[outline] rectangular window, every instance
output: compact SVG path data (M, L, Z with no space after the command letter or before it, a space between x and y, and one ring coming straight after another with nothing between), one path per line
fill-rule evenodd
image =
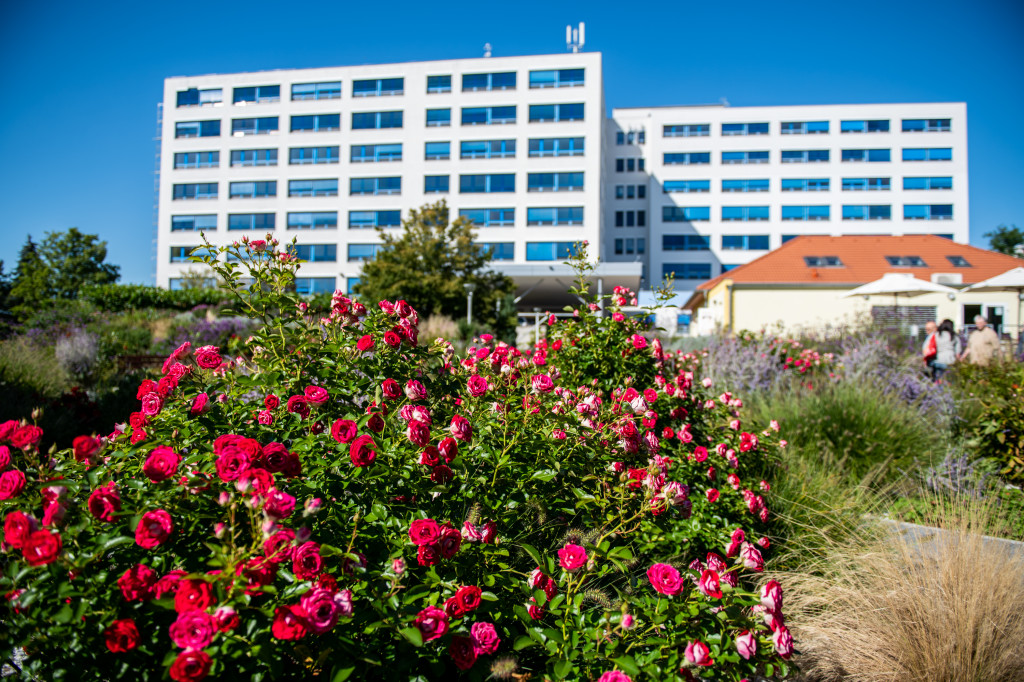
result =
M250 150L233 150L231 153L231 167L277 166L278 161L278 149L252 149Z
M307 245L296 244L288 247L288 250L292 253L300 260L310 262L337 262L337 245L333 244Z
M464 74L462 77L462 92L470 91L513 90L516 88L516 72L503 72L499 73L490 73Z
M710 124L676 124L674 125L667 125L663 126L663 137L669 138L672 137L706 137L710 135Z
M841 153L841 162L890 162L890 149L843 149Z
M436 142L429 142L425 143L425 160L446 160L450 159L450 142L446 141L438 141Z
M208 89L199 89L193 88L186 90L177 92L177 100L176 105L178 108L185 107L211 105L219 104L223 101L222 88Z
M919 256L914 255L910 256L884 256L889 265L895 267L927 267L927 263Z
M516 106L495 106L491 107L465 107L461 109L461 125L510 124L516 122Z
M584 187L584 172L562 172L560 173L529 173L527 191L532 192L559 191L582 191Z
M769 179L732 179L730 180L722 180L722 192L764 192L769 190Z
M251 213L247 214L230 214L228 217L228 230L254 230L271 231L275 229L276 221L276 214L272 213Z
M381 162L402 161L402 143L393 143L391 144L363 145L352 145L350 152L350 158L351 162Z
M349 229L370 229L378 227L391 228L401 226L401 219L400 210L384 210L374 211L349 211L349 220L348 225Z
M576 243L572 242L527 242L526 247L526 261L548 261L565 260L576 254Z
M666 165L703 165L710 164L711 152L685 152L683 153L664 153L663 162Z
M767 135L769 132L769 123L722 123L722 136L748 135Z
M218 183L190 183L186 184L173 184L173 200L202 199L216 199L218 196Z
M951 131L951 119L946 118L944 119L902 119L902 132L947 132Z
M170 249L170 263L179 263L190 262L190 257L195 250L198 257L199 255L200 247L192 246L172 246Z
M706 280L711 278L711 263L664 263L662 267L662 275L663 279L671 277L675 280Z
M723 250L769 250L769 235L723 235L721 242Z
M769 219L769 206L723 206L721 214L723 221L764 221Z
M891 205L844 205L842 209L843 213L843 220L887 220L891 219Z
M447 127L451 125L451 108L440 108L438 109L426 109L426 125L429 127Z
M946 257L949 262L955 267L973 267L963 256L957 255L947 255Z
M329 146L325 147L291 148L289 158L290 165L321 164L332 164L339 163L339 146Z
M180 215L172 216L171 221L171 232L188 231L216 231L217 225L217 216L214 214L204 214L202 215Z
M357 80L353 81L353 97L382 96L402 95L404 92L404 78L383 78L381 79L371 79Z
M324 100L337 99L341 98L341 81L332 81L330 82L309 83L293 84L291 88L291 97L292 101L316 100Z
M637 185L637 198L640 199L646 198L646 194L647 186L645 185Z
M354 262L372 260L383 245L377 244L349 244L347 251L347 258L349 262Z
M287 218L287 229L294 230L337 229L337 211L327 211L325 212L302 212L288 213Z
M583 224L583 207L546 207L542 208L527 208L527 226L577 226Z
M490 158L514 158L516 153L516 143L515 139L507 139L505 140L495 140L463 141L460 145L460 158L465 159Z
M721 162L725 164L769 163L769 151L723 151L721 154Z
M710 249L710 237L701 235L689 234L691 235L663 235L663 240L662 249L666 251L705 251Z
M662 213L662 222L682 222L705 221L710 220L710 207L690 207L664 206Z
M278 117L272 117L232 119L232 136L236 136L254 135L276 133L279 126Z
M529 143L529 157L558 156L584 156L584 137L566 137L564 138L530 138Z
M827 205L816 205L792 206L782 205L782 221L806 221L829 220L830 216L830 207Z
M468 219L476 225L480 227L509 227L514 225L514 208L482 208L478 209L460 209L459 213L459 217Z
M200 121L177 122L175 125L175 138L181 138L214 137L220 136L221 128L221 120L204 120Z
M953 217L953 208L952 204L938 204L934 205L904 205L904 220L951 220Z
M449 193L450 181L448 175L426 175L424 181L424 191L426 194L439 193Z
M629 185L625 187L627 191L626 196L627 199L635 199L635 185Z
M581 86L585 84L585 80L584 69L541 70L530 72L529 81L529 86L531 89L538 88L549 88Z
M551 122L580 121L584 120L584 103L572 103L570 104L554 104L530 105L529 110L529 122Z
M219 167L219 151L208 151L204 152L174 153L174 169L197 168L215 168Z
M251 198L274 197L277 195L276 188L277 184L276 181L248 181L244 182L231 182L229 188L229 198Z
M460 175L460 193L506 193L515 191L515 173L507 174L486 174Z
M401 176L391 176L387 177L350 178L350 195L389 195L401 193Z
M791 178L787 179L783 179L781 185L782 191L828 191L830 188L830 180L827 178Z
M781 159L782 163L803 163L828 162L830 158L830 154L829 150L783 150L781 153Z
M484 253L489 255L490 260L495 261L507 261L514 260L514 242L491 242L489 243L477 243L478 248Z
M903 190L939 190L952 189L952 177L903 177Z
M710 180L665 180L662 186L664 193L674 193L678 192L685 193L702 193L710 191Z
M626 170L629 172L634 172L635 168L635 159L630 158L625 160L626 162Z
M843 191L890 191L891 183L891 178L843 178L842 183L842 187Z
M295 292L300 295L305 295L331 293L335 290L336 277L295 277Z
M446 93L451 92L451 75L436 75L427 77L427 93L429 94Z
M387 111L385 112L361 112L352 114L352 130L369 129L378 129L403 128L403 111Z
M890 121L886 119L880 120L847 120L841 121L841 133L876 133L889 132L890 128Z
M902 153L902 161L948 161L952 160L952 148L903 148Z
M263 86L235 87L233 93L233 104L246 104L276 102L280 100L280 85L265 85Z
M318 115L295 115L291 116L290 129L293 132L306 131L335 131L340 129L340 114L320 114Z
M338 195L338 179L317 179L315 180L290 180L288 187L288 197L325 197Z
M781 122L781 134L824 134L829 132L829 121L810 121L808 122Z
M805 266L818 268L827 267L843 267L843 264L840 258L836 256L804 256Z

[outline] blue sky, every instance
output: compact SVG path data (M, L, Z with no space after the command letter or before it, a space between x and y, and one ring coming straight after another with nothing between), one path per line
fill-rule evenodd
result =
M284 3L254 0L243 2L4 2L0 8L0 256L11 269L26 235L75 226L109 241L109 261L121 265L124 281L152 282L154 134L163 78L178 75L481 56L484 42L493 44L495 55L563 52L565 24L587 21L587 50L603 51L607 107L707 103L725 98L733 105L813 104L903 101L964 101L968 102L971 242L984 246L983 233L1004 222L1024 227L1024 174L1024 3L1017 1L885 1L790 3L738 0L727 3L647 2L638 5L598 2L393 2L389 4L333 2Z

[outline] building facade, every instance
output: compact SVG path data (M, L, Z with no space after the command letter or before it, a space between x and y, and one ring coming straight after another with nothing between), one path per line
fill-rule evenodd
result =
M614 284L650 289L671 273L683 301L698 284L803 234L939 234L961 242L968 241L966 106L962 103L749 107L709 106L616 109L605 115L601 53L570 53L167 78L164 88L158 197L157 284L175 288L195 265L187 259L203 232L214 245L273 232L283 243L297 236L302 268L297 288L304 292L351 290L379 242L374 226L397 229L410 210L444 197L453 216L465 215L476 223L481 247L489 250L495 266L517 279L525 307L547 304L552 292L564 288L564 261L576 242L586 240L609 290Z

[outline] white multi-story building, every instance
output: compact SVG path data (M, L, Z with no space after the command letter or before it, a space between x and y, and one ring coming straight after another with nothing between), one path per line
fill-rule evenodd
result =
M673 273L678 291L690 293L697 284L754 259L798 235L938 234L965 244L969 239L966 105L962 103L924 103L754 107L702 106L615 109L606 129L603 257L610 261L639 261L645 264L645 284L654 285L665 275Z
M801 234L940 234L965 243L968 239L966 109L964 103L767 107L711 106L615 109L609 119L604 110L601 53L571 53L168 78L163 89L156 283L174 288L194 265L187 260L202 231L216 245L273 232L283 242L297 235L302 268L297 288L304 292L350 290L380 243L374 226L399 229L410 210L444 197L453 217L463 215L476 222L479 242L489 248L496 266L518 280L521 309L548 304L569 282L563 262L576 242L587 240L601 286L655 287L665 274L673 273L679 293L685 297L697 284Z

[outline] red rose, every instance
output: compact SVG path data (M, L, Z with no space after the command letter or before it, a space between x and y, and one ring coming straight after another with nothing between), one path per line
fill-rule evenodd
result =
M208 647L217 631L217 627L211 615L201 610L192 610L179 613L178 618L169 628L171 639L180 648L198 650Z
M175 474L182 458L168 446L158 446L151 453L143 465L143 472L151 481L155 483L163 481L169 478Z
M171 679L177 682L195 682L204 678L208 675L211 665L211 660L208 654L201 650L188 650L179 655L172 665L169 672Z
M195 358L196 362L201 368L210 369L215 369L219 367L223 361L219 353L219 349L215 346L210 345L199 348L195 352Z
M648 569L647 574L649 580L654 588L658 593L673 596L679 594L682 590L683 584L679 571L670 565L662 563L658 563L653 565Z
M142 399L141 410L144 415L149 416L155 416L162 410L163 404L163 399L156 391L145 395Z
M55 561L62 549L62 542L60 534L44 530L31 532L24 541L21 549L26 562L31 566L47 565Z
M147 421L146 415L140 412L132 412L129 417L129 425L134 429L138 429L143 427L146 425Z
M118 585L126 601L141 601L150 599L154 596L153 592L157 581L157 574L149 567L142 564L136 564L135 566L126 570L117 580Z
M385 379L381 386L382 392L384 397L391 400L400 398L403 394L401 387L394 379Z
M448 616L443 610L433 606L429 606L419 612L414 622L415 626L419 629L423 637L423 641L429 641L439 638L448 632Z
M289 494L273 487L265 496L264 512L269 516L276 519L288 518L294 510L296 502L295 498Z
M27 424L18 428L11 437L11 441L14 446L20 449L24 450L36 448L43 434L43 430L36 425Z
M281 529L272 535L263 543L264 553L269 562L278 564L291 559L293 552L293 545L295 534L291 529Z
M116 620L103 631L107 647L112 653L122 653L134 649L138 645L139 633L134 621L131 619L124 619L122 620Z
M467 386L470 395L474 397L479 397L486 393L488 389L488 383L486 379L478 375L473 375L468 379Z
M176 591L181 582L188 573L183 570L177 569L169 572L157 580L152 589L152 596L156 599L162 599L165 595Z
M251 459L242 449L236 446L225 447L216 461L216 468L219 476L223 481L228 482L237 480L240 474L251 466Z
M322 571L323 565L322 559L320 555L320 547L316 542L308 541L294 549L292 556L292 566L293 572L298 579L305 580L314 578Z
M274 574L274 565L263 557L253 557L243 565L239 565L236 570L236 575L242 576L246 580L245 593L250 595L262 593L262 587L273 582Z
M88 499L88 508L91 514L98 520L109 523L115 521L115 514L121 510L121 500L115 483L112 481L92 491Z
M149 379L145 379L139 386L136 397L140 400L147 394L157 390L157 383Z
M190 410L190 414L194 415L204 413L207 408L209 400L209 395L205 393L199 393L193 400Z
M0 474L0 500L4 500L11 499L20 495L24 488L26 479L24 474L19 470L15 469L11 469Z
M424 566L431 566L435 565L440 561L439 546L436 544L431 544L429 545L423 545L418 547L417 558L419 565Z
M214 601L210 584L203 580L190 579L179 581L175 596L175 609L180 613L193 610L205 611Z
M396 348L400 346L401 342L401 338L398 334L393 331L389 331L384 334L384 341L388 346L392 348Z
M408 533L413 543L418 546L422 546L431 544L437 541L440 537L441 532L439 526L433 519L428 518L426 519L416 519L411 524Z
M354 421L346 419L338 419L333 424L331 428L331 435L338 443L348 443L357 435L357 426Z
M439 453L437 448L432 446L427 446L421 453L419 460L420 464L432 467L437 466L440 462Z
M719 492L716 488L711 488L706 491L706 495L709 502L712 503L716 502L719 498Z
M472 637L454 636L451 641L449 648L449 652L457 668L464 671L470 669L475 663L477 658L477 654Z
M9 465L11 460L10 455L10 449L6 446L0 446L0 471L6 469Z
M78 436L72 441L73 454L76 461L81 462L94 462L94 456L99 452L103 442L98 438L90 436Z
M500 640L493 624L485 622L477 622L472 625L471 632L474 648L478 654L492 654L496 652L500 644Z
M146 549L153 549L162 544L167 540L173 530L173 524L170 514L161 508L144 514L141 519L135 531L136 544Z
M430 427L426 423L414 419L409 422L407 428L407 437L410 442L419 447L424 447L428 445L430 441Z
M472 611L479 607L481 600L481 591L479 587L475 586L464 586L457 591L455 596L463 612L467 612Z
M440 484L444 484L450 482L454 477L454 473L451 468L446 465L441 464L433 468L430 474L430 478L433 483Z
M710 655L710 651L706 644L698 640L689 642L685 649L685 657L691 663L697 666L711 666L714 662Z
M365 426L370 430L376 433L382 432L385 426L385 422L379 413L373 413L370 417Z
M371 436L367 435L363 435L356 438L350 445L350 458L353 465L359 467L368 466L373 462L376 456L376 446Z
M228 632L238 627L240 620L235 610L230 607L220 607L213 614L214 619L219 632Z
M4 441L9 440L20 424L17 420L8 420L0 424L0 441Z
M279 397L274 394L269 394L265 396L264 403L265 407L270 410L276 409L279 405L280 401Z
M269 442L263 448L263 459L265 468L272 473L278 473L284 470L291 455L283 444L276 442Z
M30 534L38 529L38 524L34 518L25 514L20 511L11 511L5 516L4 531L4 542L14 548L21 548Z
M438 444L438 451L444 459L446 463L450 463L458 454L458 445L456 440L451 437L446 437Z
M329 400L329 394L324 388L317 386L311 385L304 388L304 395L308 401L316 405L321 405Z
M457 597L452 597L445 600L443 608L450 618L459 618L464 615L465 612L459 603Z
M374 341L371 335L367 334L360 338L357 343L357 347L359 351L364 352L372 349L374 345Z
M469 443L472 438L472 427L468 420L460 415L454 415L449 428L453 438Z
M703 571L698 582L698 590L703 594L712 598L719 599L723 596L720 588L719 577L716 571L708 569Z
M462 538L460 531L446 524L441 529L441 536L438 542L439 549L441 554L444 558L451 558L455 556L460 546Z
M178 385L178 378L173 375L167 375L158 380L156 392L162 397L166 398Z
M290 606L278 606L275 611L272 627L272 633L275 638L283 640L299 640L308 633L308 623L305 611L299 604Z
M299 414L301 418L306 419L310 413L309 402L304 395L293 395L288 400L286 406L287 412Z

